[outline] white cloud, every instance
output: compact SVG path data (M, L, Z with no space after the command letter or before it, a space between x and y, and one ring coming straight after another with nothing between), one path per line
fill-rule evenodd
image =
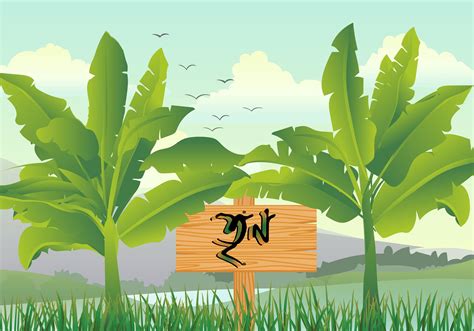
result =
M229 88L212 93L209 99L201 99L198 105L207 106L213 104L227 104L231 103L245 106L249 103L261 102L258 105L276 106L280 103L289 104L293 103L304 104L309 107L321 105L323 97L321 89L321 83L316 80L308 80L296 82L290 73L284 70L278 65L269 61L267 55L263 52L257 51L251 54L242 54L239 62L233 66L233 80Z
M13 56L7 65L0 65L0 72L22 74L30 76L34 79L37 85L41 87L50 87L65 88L83 87L91 76L89 73L89 64L82 60L78 59L73 59L69 51L59 46L50 43L45 46L34 51L26 51L20 52Z
M418 65L416 85L432 89L442 85L457 84L472 84L474 81L474 73L472 69L464 63L460 61L450 52L442 52L440 53L429 47L421 40L419 51ZM394 36L388 36L384 38L382 47L375 53L371 54L366 64L360 67L361 76L368 78L370 82L374 81L378 73L380 64L384 56L387 55L393 60L401 45L404 34Z

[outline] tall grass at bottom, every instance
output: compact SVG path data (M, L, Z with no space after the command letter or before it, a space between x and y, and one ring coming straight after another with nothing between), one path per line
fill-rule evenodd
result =
M51 301L20 303L3 306L0 312L1 319L0 330L239 330L246 330L252 328L258 330L365 330L374 329L374 326L363 324L364 320L376 320L382 323L383 329L394 330L473 330L473 303L471 298L454 300L450 298L439 299L436 295L400 298L387 295L381 299L380 310L369 312L371 319L363 318L360 302L355 298L346 302L337 303L326 296L318 297L313 287L301 288L271 289L267 293L257 295L254 310L245 312L239 319L236 315L234 302L222 302L215 291L198 293L195 301L188 294L179 299L171 292L169 296L160 296L156 293L151 295L156 297L150 300L150 295L143 295L132 297L124 297L119 309L113 314L108 310L103 298L65 301L60 298Z

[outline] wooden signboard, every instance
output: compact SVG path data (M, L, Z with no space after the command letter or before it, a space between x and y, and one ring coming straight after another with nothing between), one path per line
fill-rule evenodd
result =
M243 290L247 292L248 297L251 302L254 296L254 272L315 272L317 267L316 256L316 210L298 205L254 205L254 198L245 197L234 200L234 205L208 205L204 212L188 216L189 221L178 228L176 232L176 272L234 272L234 297L236 301L245 302Z

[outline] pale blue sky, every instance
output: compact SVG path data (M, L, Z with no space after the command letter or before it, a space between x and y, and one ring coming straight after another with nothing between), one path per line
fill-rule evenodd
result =
M415 26L420 37L431 48L439 52L448 51L469 67L473 68L473 55L472 2L447 3L407 2L399 3L387 2L347 2L295 1L231 2L176 1L172 2L75 2L71 1L45 2L1 1L1 29L0 64L6 65L15 54L22 51L35 50L49 43L53 43L69 50L73 58L90 62L101 34L107 30L122 44L129 64L129 84L135 84L143 72L149 57L158 47L163 47L170 64L167 103L180 104L194 104L184 93L200 94L218 90L222 87L215 78L232 76L232 65L238 62L241 54L262 51L266 53L271 61L290 73L297 82L310 79L319 80L327 58L331 51L331 41L340 29L349 23L355 23L359 53L359 64L364 64L372 52L376 52L387 35L398 35ZM85 90L58 94L69 99L73 109L83 120L87 117ZM193 115L188 130L197 135L204 122ZM330 124L325 113L312 117L311 125ZM199 66L186 73L179 67L180 63L195 63ZM169 32L171 36L160 39L153 37L152 32ZM417 97L421 97L437 86L433 85L419 90ZM7 152L6 157L22 162L19 157L11 156ZM13 133L14 128L8 127L3 129ZM467 116L460 123L466 123Z
M100 36L104 31L108 31L119 40L125 50L130 67L131 80L135 81L141 73L144 60L158 47L163 46L170 61L174 63L197 62L203 67L201 80L213 74L225 74L242 53L260 50L269 53L274 61L292 73L297 81L321 76L324 64L331 49L330 45L335 33L350 22L355 22L360 59L365 59L378 47L385 36L401 34L414 25L419 35L433 49L452 52L461 61L472 67L473 63L472 36L472 3L466 2L427 3L423 2L396 3L384 1L380 2L292 2L200 2L106 2L88 3L67 1L55 2L44 2L2 1L1 63L5 63L19 51L36 49L51 42L70 50L74 57L87 60L91 59ZM158 40L150 33L168 30L170 38Z

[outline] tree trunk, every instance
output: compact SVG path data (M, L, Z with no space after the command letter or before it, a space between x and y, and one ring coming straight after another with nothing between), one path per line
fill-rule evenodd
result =
M365 265L363 289L364 299L364 306L368 303L379 304L377 275L377 270L376 251L374 234L372 212L370 197L367 193L363 198L362 205L362 211L364 231L365 257Z
M377 271L377 267L376 254L373 224L371 216L363 216L364 230L365 256L365 264L364 277L363 290L364 298L366 303L379 302L378 292Z
M380 306L378 290L377 270L376 251L372 216L370 199L368 197L362 201L362 211L364 231L365 257L365 264L363 288L363 312L361 322L361 329L372 330L380 330L385 328L382 317L380 313Z
M107 302L113 306L120 302L121 294L121 289L119 273L117 255L118 257L118 235L116 225L113 219L111 218L106 220L105 229L105 294Z

